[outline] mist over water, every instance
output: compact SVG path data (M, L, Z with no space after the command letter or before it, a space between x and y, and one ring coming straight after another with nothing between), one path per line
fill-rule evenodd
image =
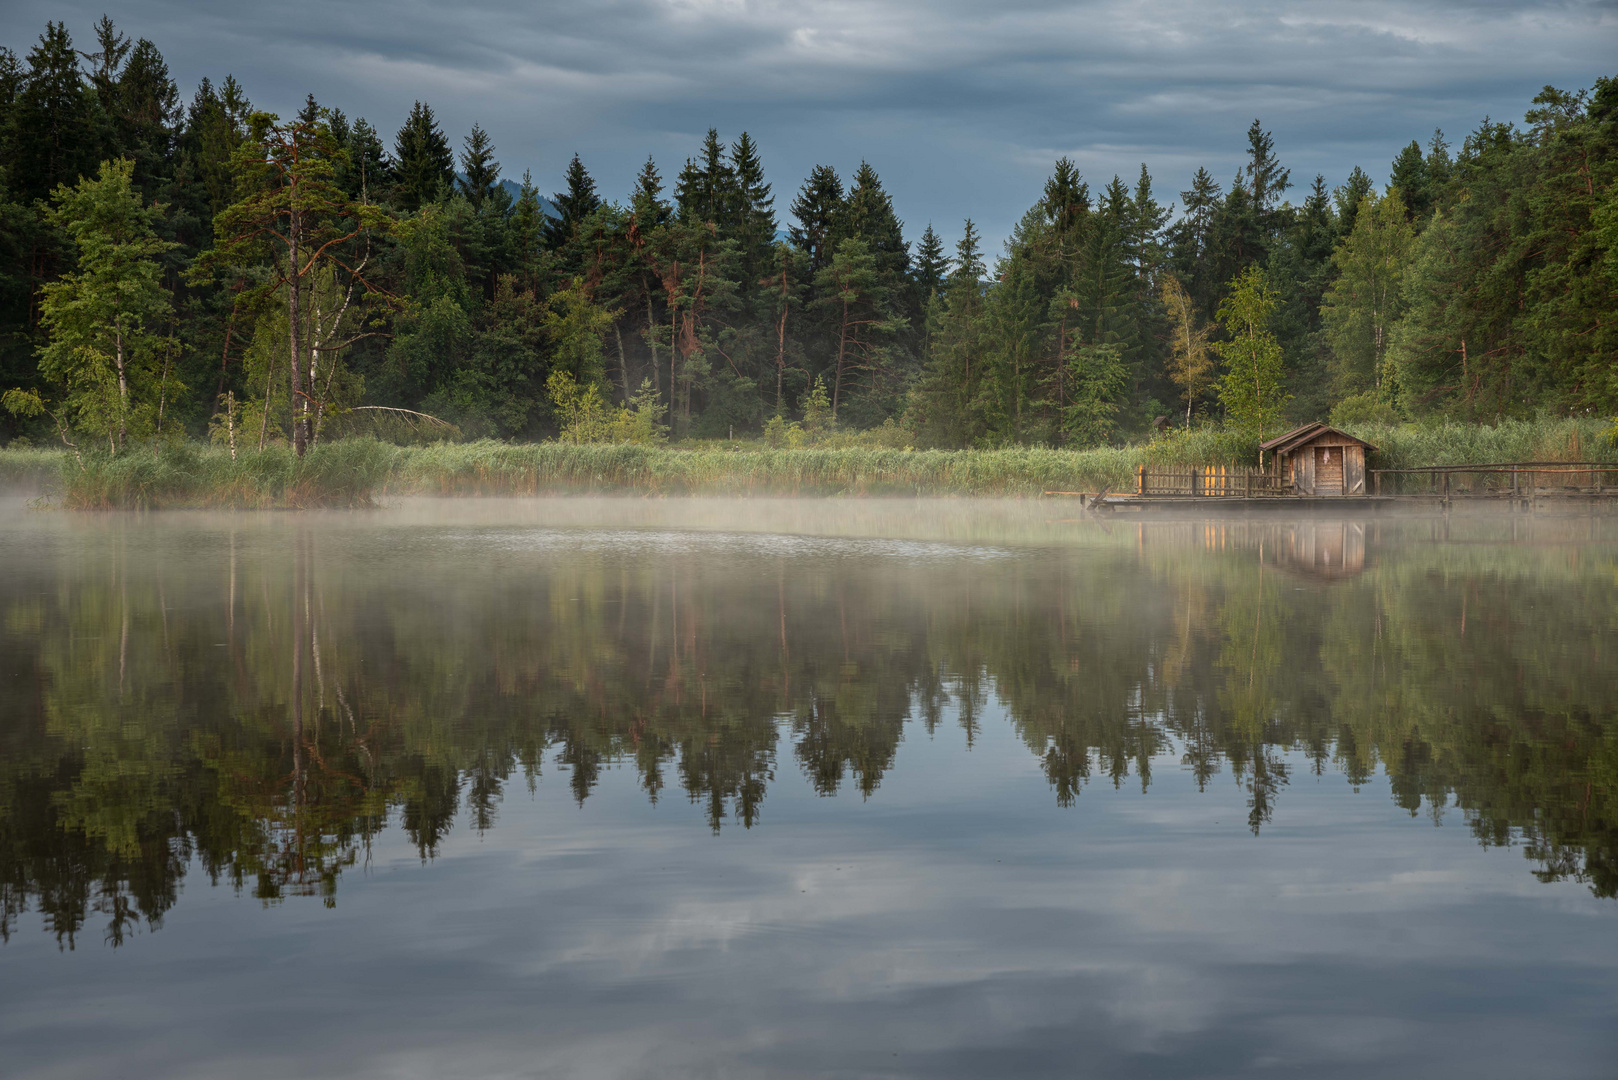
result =
M1608 1077L1618 1041L1618 526L1592 517L1091 521L1050 500L410 500L378 513L71 515L0 503L0 1048L6 1076L1201 1076Z

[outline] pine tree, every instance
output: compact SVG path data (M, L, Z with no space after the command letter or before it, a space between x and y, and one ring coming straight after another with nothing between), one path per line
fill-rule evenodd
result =
M393 199L404 212L414 212L422 206L434 202L454 188L454 161L447 139L438 126L431 107L418 100L414 104L404 124L396 135L394 151L396 184Z
M558 215L547 222L547 244L553 248L559 248L572 239L582 222L602 206L602 201L597 193L595 182L583 165L579 155L575 152L568 166L564 178L568 190L553 194L552 200Z
M788 231L791 242L809 255L811 271L817 273L829 263L836 243L843 234L846 199L842 182L831 166L817 165L812 170L790 208L798 223Z
M470 133L464 140L464 149L460 159L461 177L457 182L460 191L476 211L480 210L499 183L500 165L494 158L494 145L480 125L474 124Z

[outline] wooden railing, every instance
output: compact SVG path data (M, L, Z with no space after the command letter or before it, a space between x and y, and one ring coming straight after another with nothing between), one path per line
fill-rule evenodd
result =
M1519 462L1398 469L1371 469L1371 493L1377 495L1407 495L1445 498L1532 498L1538 495L1585 494L1618 494L1618 462Z
M1291 481L1271 472L1247 467L1225 465L1166 467L1141 465L1136 468L1136 495L1231 498L1282 497L1297 494Z

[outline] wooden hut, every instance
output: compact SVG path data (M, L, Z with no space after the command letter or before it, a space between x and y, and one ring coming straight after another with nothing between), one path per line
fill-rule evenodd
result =
M1275 473L1291 484L1299 494L1314 496L1362 496L1366 494L1366 454L1376 449L1373 445L1323 423L1315 422L1260 444L1261 466L1267 457L1272 460Z

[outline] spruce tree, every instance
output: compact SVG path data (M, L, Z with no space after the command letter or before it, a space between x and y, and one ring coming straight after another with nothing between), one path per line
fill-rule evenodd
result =
M603 205L597 192L595 182L583 165L579 155L575 152L564 175L567 191L555 193L551 199L559 216L549 219L546 229L547 244L552 248L559 248L572 239L580 224Z
M1248 130L1249 160L1244 170L1247 188L1259 216L1269 215L1286 189L1290 187L1290 170L1282 168L1274 151L1274 141L1271 133L1263 129L1259 120L1255 119Z
M64 24L51 22L27 57L28 69L11 116L9 173L12 189L27 202L45 199L57 186L75 184L81 176L93 175L105 149L103 115L94 91L86 85L79 68L79 59Z
M659 171L653 158L649 156L637 176L630 203L638 226L643 233L668 222L672 212L668 202L662 197L663 185Z
M891 197L884 189L877 172L863 160L856 172L847 198L844 218L847 237L862 240L874 258L890 289L895 287L907 276L909 267L909 250L902 234L902 223L895 215Z
M719 226L728 236L735 221L737 180L716 129L709 128L698 158L688 158L676 182L675 195L681 219L686 221L710 223Z
M913 280L924 303L928 303L941 295L949 273L950 262L945 253L942 242L929 222L918 242L913 271Z
M1399 152L1391 164L1389 179L1389 188L1398 188L1407 214L1412 221L1423 222L1429 216L1432 206L1432 186L1426 160L1418 142L1413 140Z
M431 107L418 100L414 104L404 124L396 135L394 151L395 161L395 179L394 200L403 211L411 212L437 200L452 189L454 178L453 156L446 137L438 126Z
M830 263L832 251L844 228L845 198L843 185L835 170L831 166L817 165L812 170L792 204L791 211L798 224L789 230L791 242L809 255L811 271L816 273Z
M474 124L470 133L464 140L464 149L460 159L461 175L457 182L460 190L475 210L481 210L485 202L499 184L500 165L494 158L494 145L480 125Z
M1353 232L1361 201L1375 192L1375 186L1371 179L1359 166L1355 166L1346 181L1333 189L1333 199L1336 208L1339 236L1346 236Z

